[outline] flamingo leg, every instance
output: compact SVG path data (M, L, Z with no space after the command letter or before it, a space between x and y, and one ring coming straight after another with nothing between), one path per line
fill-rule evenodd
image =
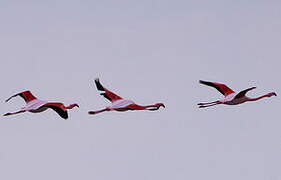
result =
M109 109L107 108L104 109L96 111L90 111L87 113L92 115L100 113L105 111L109 111Z
M199 108L203 108L212 106L216 105L221 104L221 102L217 102L212 104L206 105L200 105Z
M208 105L220 102L218 101L214 101L214 102L200 103L196 104L199 105L204 105L202 106L207 105Z
M21 110L16 112L11 113L7 113L2 116L5 116L12 115L21 113L26 112L25 110Z

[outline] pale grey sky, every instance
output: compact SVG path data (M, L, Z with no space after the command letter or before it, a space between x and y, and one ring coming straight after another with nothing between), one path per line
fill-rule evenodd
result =
M0 179L11 180L63 180L159 180L238 180L281 180L280 168L281 163L280 96L235 106L218 106L207 109L197 109L196 102L217 100L221 95L214 89L197 84L199 79L215 81L226 83L236 91L255 86L259 87L248 95L256 96L273 91L280 95L281 89L280 80L281 2L276 0L239 1L217 0L209 1L187 0L144 0L140 1L128 0L119 1L109 0L75 1L71 0L25 1L10 1L0 2L0 18L1 78L2 86L0 98L1 114L24 107L23 99L17 98L6 104L4 100L15 93L28 89L41 99L80 104L80 109L71 110L67 121L62 120L57 114L50 110L37 114L28 113L1 118L0 127ZM111 112L93 116L88 116L87 111L99 109L107 105L107 101L98 94L93 82L97 76L106 87L125 97L142 104L165 103L168 108L153 112Z

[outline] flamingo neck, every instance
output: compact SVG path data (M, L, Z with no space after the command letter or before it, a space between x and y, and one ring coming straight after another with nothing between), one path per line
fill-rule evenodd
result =
M157 109L160 107L158 105L154 104L155 105L150 105L142 106L143 109L151 110L155 110L155 107ZM150 109L150 108L154 108L154 109Z
M134 105L130 105L130 108L137 110L144 110L150 108L157 107L154 105L142 105L132 104Z
M141 106L145 109L152 107L156 107L156 105L144 105L146 106Z
M268 97L268 95L264 95L256 98L248 98L248 101L256 101L266 97Z

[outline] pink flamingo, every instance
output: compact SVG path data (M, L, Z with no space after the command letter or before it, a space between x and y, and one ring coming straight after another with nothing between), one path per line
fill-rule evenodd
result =
M224 99L212 102L206 103L198 103L199 107L199 108L203 108L212 106L220 104L235 105L243 103L249 101L256 101L266 97L276 96L278 95L274 92L272 92L256 98L251 98L246 96L246 93L251 90L255 89L257 87L252 87L239 92L238 94L224 84L213 82L209 82L200 80L199 83L216 88L219 92L220 92L225 96Z
M102 86L99 80L100 79L95 79L95 82L97 89L104 92L100 94L103 96L110 101L111 101L111 105L101 110L95 111L90 111L87 113L91 114L95 114L100 113L106 111L119 111L138 110L148 110L152 111L157 110L161 107L164 107L165 109L165 105L162 103L158 103L151 105L142 106L134 103L134 102L130 100L124 99L121 97L110 91Z
M30 91L26 91L19 93L12 96L5 101L7 102L12 98L18 96L22 97L25 101L26 102L26 106L20 109L22 110L15 112L10 112L3 115L5 116L12 115L21 113L25 112L29 111L27 112L37 113L42 112L50 108L57 112L62 118L67 119L68 117L67 109L71 109L74 107L79 107L78 104L70 104L69 106L65 106L63 103L53 102L48 102L41 100L37 99Z

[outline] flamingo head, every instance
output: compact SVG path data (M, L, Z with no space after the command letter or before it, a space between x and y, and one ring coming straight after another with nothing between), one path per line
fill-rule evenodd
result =
M79 109L79 105L77 104L70 104L67 108L67 109L71 109L75 107L78 107Z
M268 93L267 96L269 97L273 96L277 96L278 95L274 92L270 92L272 93Z
M162 107L165 108L165 105L162 103L158 103L154 105L158 108Z

